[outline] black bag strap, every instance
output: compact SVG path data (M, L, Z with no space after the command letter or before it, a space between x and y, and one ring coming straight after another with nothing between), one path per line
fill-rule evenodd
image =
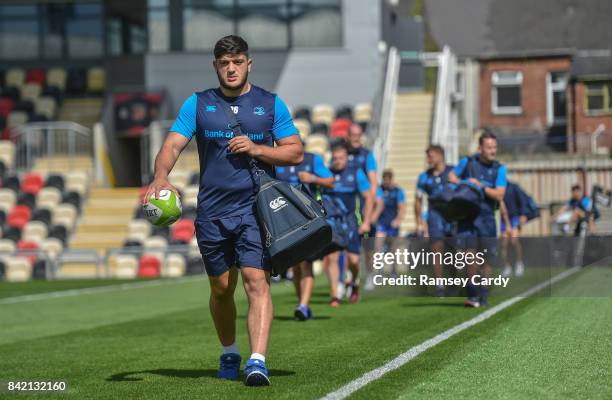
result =
M224 112L229 122L228 127L234 134L234 136L247 136L242 132L241 126L236 117L230 105L226 100L219 96L219 101ZM252 175L258 177L265 174L265 171L260 168L252 156L246 154L243 156L247 157L248 162Z

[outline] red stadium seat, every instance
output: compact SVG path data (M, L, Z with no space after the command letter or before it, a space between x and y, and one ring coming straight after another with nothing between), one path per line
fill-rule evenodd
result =
M0 98L0 116L5 117L6 119L14 107L14 102L12 99L6 98Z
M181 219L175 223L172 230L171 239L175 241L179 241L185 243L189 243L192 239L195 233L195 229L193 220L188 219Z
M21 188L24 193L30 193L35 195L41 190L44 185L44 179L38 174L34 173L30 173L25 176L22 182Z
M158 257L147 255L143 255L140 259L139 263L138 276L141 278L156 278L160 277L161 269L161 263Z
M26 79L26 83L36 83L42 86L44 86L46 77L46 73L45 70L41 69L32 69L27 72Z
M7 218L7 224L12 227L15 227L21 230L30 220L31 216L31 210L27 206L21 205L16 205L10 212Z
M39 249L39 244L33 241L23 240L19 240L16 246L18 250L26 250L35 251ZM26 255L25 258L28 259L31 264L35 264L37 257L36 255Z
M346 118L338 118L332 123L331 128L330 137L337 138L346 138L348 135L348 131L352 123L350 119Z

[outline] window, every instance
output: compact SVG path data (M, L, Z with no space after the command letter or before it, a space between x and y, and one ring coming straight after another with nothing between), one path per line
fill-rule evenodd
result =
M340 47L342 44L342 17L340 5L340 1L336 0L293 0L291 12L292 16L291 25L292 46L296 47Z
M103 56L103 44L102 35L103 31L102 22L102 6L98 3L77 3L66 5L67 11L67 15L66 27L68 56L74 58L86 58Z
M558 72L552 72L547 75L547 119L549 125L563 125L566 121L566 93L568 74L565 70Z
M211 50L218 39L234 33L234 0L185 0L185 7L183 13L183 20L184 46L185 50Z
M238 0L238 34L244 37L248 42L250 47L268 49L283 49L288 48L289 44L288 9L286 0Z
M38 57L39 43L39 29L36 5L0 5L0 59L30 59Z
M46 4L41 6L42 39L43 43L42 48L42 58L60 58L63 56L64 30L64 6L61 4Z
M149 50L152 52L164 52L169 50L170 46L170 32L168 0L149 0L148 5L148 40Z
M523 77L521 72L511 71L500 71L492 73L492 110L494 114L509 115L522 113L521 89Z
M593 114L612 113L612 106L610 100L612 89L612 82L600 81L598 82L587 82L585 85L585 106L587 114Z

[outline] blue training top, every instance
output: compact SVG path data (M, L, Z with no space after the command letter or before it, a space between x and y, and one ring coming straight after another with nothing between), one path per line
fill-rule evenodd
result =
M358 148L360 149L349 149L348 157L348 161L347 168L355 170L361 168L366 175L370 172L376 172L377 168L377 164L373 152L363 147Z
M398 215L400 205L405 203L405 193L401 188L394 186L387 188L381 185L377 190L377 198L383 199L384 205L383 210L378 219L378 223L384 225L390 225L391 223Z
M451 165L446 165L445 169L439 175L435 175L434 170L431 168L425 171L420 174L417 180L417 193L421 192L431 196L436 194L443 190L445 186L448 182L448 176L451 170L452 171L454 167Z
M507 171L505 166L496 161L489 163L485 163L481 161L479 155L476 154L470 157L466 157L462 159L453 171L458 178L466 181L470 178L475 178L479 180L482 185L492 188L507 187ZM481 215L493 215L497 202L484 195L480 205Z
M317 154L305 152L303 162L296 166L284 166L276 167L276 178L293 184L301 183L300 182L298 174L303 171L306 172L311 173L321 178L327 178L332 177L331 171L326 167L322 158ZM309 188L313 194L316 192L316 184L309 184Z
M248 158L243 154L233 154L229 152L228 141L233 137L233 133L229 128L229 122L223 108L222 98L229 103L241 127L242 132L250 138L254 143L272 146L274 141L298 134L286 105L278 96L252 84L249 92L234 98L225 97L219 89L210 89L192 94L183 104L177 118L170 131L179 133L190 140L195 134L199 154L200 174L200 188L198 198L197 219L202 220L210 220L240 215L252 212L255 198L255 183L248 164ZM274 167L257 160L257 165L274 177Z
M355 214L356 210L356 203L359 196L364 192L368 192L371 188L370 182L362 169L352 170L348 166L341 170L335 170L330 168L335 180L335 185L333 189L324 189L324 193L338 198L343 202L350 214Z

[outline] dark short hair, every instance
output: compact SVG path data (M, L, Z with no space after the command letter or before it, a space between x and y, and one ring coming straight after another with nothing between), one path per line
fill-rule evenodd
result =
M582 190L582 189L581 185L577 184L574 184L571 188L571 190L572 192Z
M479 145L482 145L485 140L488 139L492 139L496 141L497 141L497 139L496 135L491 132L485 132L481 134L479 138Z
M385 177L393 178L393 171L390 169L385 169L383 172L382 176Z
M215 59L219 58L226 54L236 55L241 54L246 54L247 58L249 49L248 44L242 37L235 35L228 35L218 40L215 45L213 52Z
M445 155L445 152L443 147L437 144L433 144L427 147L429 148L426 149L426 153L428 153L432 151L437 152L443 156Z
M349 149L347 143L343 140L339 140L337 141L332 143L331 146L331 151L334 152L339 150L343 150L347 152L348 154Z

